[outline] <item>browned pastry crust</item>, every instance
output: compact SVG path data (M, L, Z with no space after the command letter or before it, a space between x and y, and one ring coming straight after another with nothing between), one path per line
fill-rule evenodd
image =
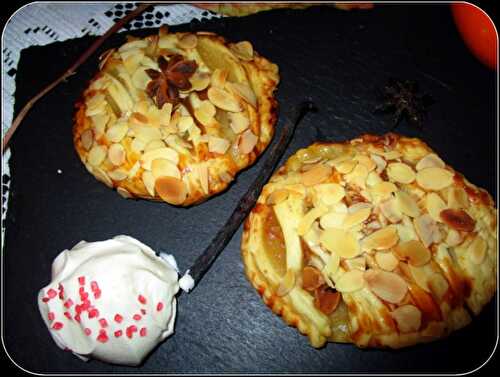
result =
M82 100L77 104L73 135L76 151L90 173L124 197L166 201L171 204L186 206L199 203L227 188L238 172L252 164L267 146L272 138L277 117L277 102L273 95L279 81L278 67L257 53L249 42L230 43L221 37L209 32L187 33L169 33L163 30L159 34L142 39L132 39L119 48L108 51L102 58L99 71L83 94ZM172 65L166 92L160 92L151 77L160 75L160 58ZM165 101L165 94L160 98L161 93L171 94L174 85L180 85L177 89L178 97ZM194 66L195 72L188 72Z
M242 256L247 277L269 307L287 323L307 335L313 347L320 347L328 341L353 343L360 347L385 347L398 348L438 339L469 324L472 314L478 314L496 293L497 237L497 212L490 194L471 183L443 161L424 143L418 139L389 134L380 137L367 135L345 143L317 143L298 151L275 174L264 188L255 207L246 221L242 241Z

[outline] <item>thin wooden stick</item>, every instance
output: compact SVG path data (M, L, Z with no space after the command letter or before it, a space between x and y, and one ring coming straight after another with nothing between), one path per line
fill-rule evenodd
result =
M137 8L114 24L108 31L97 40L76 60L74 64L63 73L63 75L58 78L47 86L26 103L13 122L2 141L2 156L11 138L24 118L36 102L43 97L63 81L75 73L76 69L88 59L110 36L123 27L123 26L143 12L153 4L150 3L145 3L138 6Z

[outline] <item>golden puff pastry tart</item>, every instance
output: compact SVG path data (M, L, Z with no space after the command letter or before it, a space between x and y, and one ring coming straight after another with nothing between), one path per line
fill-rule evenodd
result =
M73 135L76 151L91 174L126 198L140 198L167 202L174 205L186 206L198 203L224 190L240 171L253 163L269 144L272 138L277 117L277 103L273 95L279 81L278 67L257 53L248 41L229 43L224 38L208 32L186 33L171 33L161 28L159 34L140 39L131 38L121 47L106 52L101 58L100 69L84 92L82 99L77 105Z
M361 347L383 347L398 348L437 339L467 325L493 297L496 291L497 239L497 212L490 194L469 182L445 162L422 141L393 134L381 136L366 135L345 143L316 143L295 153L273 176L263 190L256 205L246 221L242 241L242 256L247 277L269 307L289 324L308 336L313 347L321 347L327 342L349 342Z

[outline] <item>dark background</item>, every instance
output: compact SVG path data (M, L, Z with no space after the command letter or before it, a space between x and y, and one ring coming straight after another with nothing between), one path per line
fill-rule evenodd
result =
M228 191L200 205L186 209L159 203L125 200L89 175L73 150L71 133L73 105L96 69L97 59L93 58L80 68L77 74L38 103L25 120L12 141L11 173L12 179L4 249L4 338L6 349L15 362L32 372L158 372L162 373L277 372L331 373L340 372L430 372L463 373L479 367L493 351L497 336L496 298L471 325L446 339L401 350L361 350L351 345L331 344L320 350L310 348L307 338L285 324L267 308L245 278L239 252L241 228L193 293L180 296L175 334L159 347L139 369L107 365L96 361L85 363L56 347L40 317L36 304L37 291L49 282L51 262L58 253L82 240L98 241L123 233L135 237L157 250L174 254L182 271L187 269L225 221L267 157L263 155L256 166L241 173ZM217 32L231 40L250 40L257 51L279 65L282 79L277 94L280 105L278 129L291 118L297 104L306 98L313 100L320 111L304 119L283 159L316 140L344 141L364 133L384 133L390 129L389 118L372 114L377 102L376 92L391 77L417 80L422 92L431 94L435 101L422 130L402 122L396 132L422 138L449 164L496 197L497 165L496 76L469 53L455 28L448 5L377 5L374 10L345 12L327 7L317 7L304 11L279 10L236 19L232 18L190 23L170 30L209 30ZM61 74L95 39L88 37L23 50L17 73L16 110L51 80ZM124 35L114 35L101 50L124 43ZM151 30L130 34L147 35L156 32Z

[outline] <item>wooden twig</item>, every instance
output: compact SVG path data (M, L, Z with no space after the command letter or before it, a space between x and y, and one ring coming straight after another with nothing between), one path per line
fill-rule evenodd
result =
M123 26L143 12L153 4L149 3L145 3L140 5L134 10L114 24L107 32L98 39L77 59L73 65L69 68L58 78L43 89L26 103L13 122L2 141L2 156L12 136L24 118L37 101L43 97L63 81L75 73L76 69L88 59L110 36L123 27Z
M316 109L312 102L307 101L301 104L298 109L294 121L290 121L285 124L279 138L269 152L269 155L257 177L250 186L225 224L212 240L205 250L196 260L190 269L188 270L189 274L194 280L195 286L200 280L231 239L234 234L255 204L263 187L270 177L292 138L296 127L307 113Z

